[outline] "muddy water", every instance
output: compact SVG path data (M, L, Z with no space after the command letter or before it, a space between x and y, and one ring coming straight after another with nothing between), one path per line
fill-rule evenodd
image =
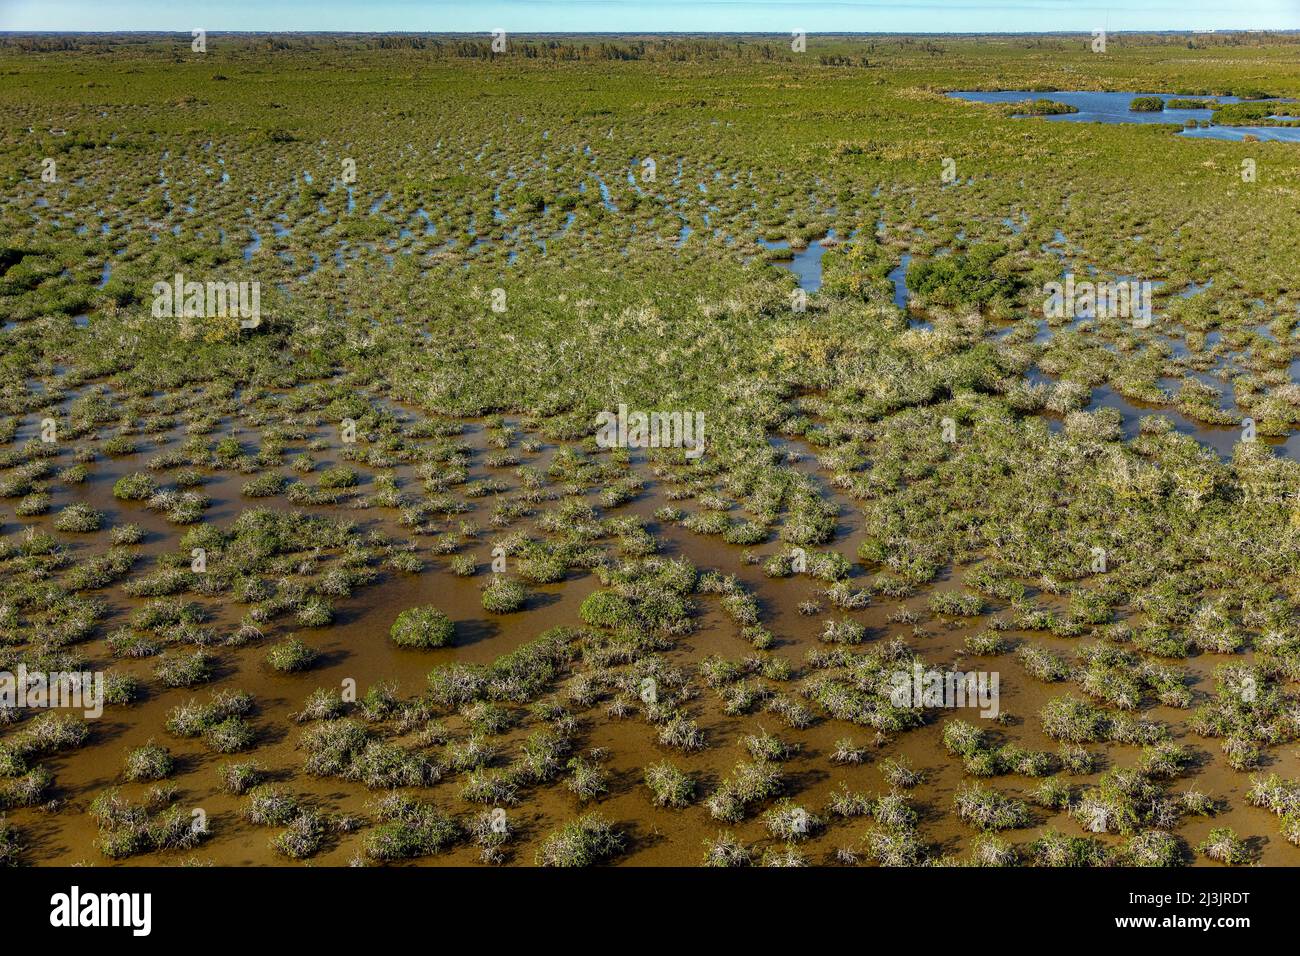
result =
M149 785L122 783L124 754L154 738L177 757L179 805L204 810L213 835L191 856L221 865L284 864L267 842L279 829L251 826L240 817L242 800L219 791L214 768L226 760L257 760L275 780L327 812L366 816L377 795L359 784L305 776L294 713L314 688L389 683L400 696L420 694L430 667L452 661L489 662L555 625L579 623L578 606L597 585L594 575L574 573L562 584L532 588L527 610L503 617L482 612L478 589L484 574L459 579L436 557L419 575L384 574L376 584L336 603L336 623L323 629L275 627L268 635L292 631L323 653L323 661L304 675L280 676L262 664L265 646L215 649L222 663L216 681L194 690L164 690L152 682L152 660L111 662L99 639L80 646L95 668L111 665L147 680L150 694L136 706L109 709L84 748L43 761L55 773L59 812L25 809L8 814L23 829L30 861L44 864L107 863L94 846L98 831L84 809L101 790L118 784L129 798L141 800ZM706 688L691 707L711 746L695 755L666 752L656 744L654 728L637 718L617 720L604 715L604 699L582 714L580 745L609 750L610 793L584 807L559 784L530 791L508 816L519 835L512 860L530 864L546 833L590 807L618 823L631 842L620 863L693 865L701 861L703 841L726 828L747 844L772 844L758 813L733 826L713 821L701 802L746 754L741 738L762 728L801 748L784 766L788 795L829 824L803 847L810 862L829 862L836 848L856 845L869 823L861 819L841 821L824 812L830 794L839 784L878 795L888 789L877 767L887 757L906 757L926 778L912 794L924 839L937 853L964 854L973 833L952 814L953 796L966 778L939 742L944 720L951 715L988 727L970 711L936 715L927 725L884 742L861 767L837 767L828 759L836 741L846 736L866 745L875 731L822 719L794 731L770 713L728 717ZM670 502L652 481L645 492L615 512L642 515L666 556L686 555L697 567L735 573L760 601L763 624L778 636L773 653L799 666L818 640L827 615L852 617L869 628L870 644L901 635L931 666L1000 672L1002 709L1017 719L993 732L998 741L1055 753L1057 745L1043 735L1036 714L1048 700L1078 688L1044 684L1025 674L1011 653L980 659L964 651L963 639L986 622L987 616L953 626L929 616L925 591L902 602L880 599L864 610L805 616L794 610L800 601L818 597L819 584L805 577L771 580L737 548L654 519L655 510ZM1225 767L1215 742L1186 738L1205 761L1171 786L1171 792L1194 787L1228 803L1228 811L1212 819L1190 818L1177 832L1194 847L1213 826L1233 826L1241 836L1261 836L1263 863L1295 863L1297 850L1278 837L1274 816L1244 804L1248 776ZM246 690L257 699L255 748L234 758L211 755L198 741L172 739L162 728L170 709L192 698L204 700L216 687ZM156 448L133 456L96 462L85 485L54 484L54 511L79 499L107 513L107 525L132 520L149 531L136 572L147 569L149 558L175 547L177 529L140 504L116 502L110 492L116 477L142 468ZM677 666L692 667L711 654L739 660L753 652L714 596L700 596L696 630L665 655ZM453 647L432 651L399 650L388 638L388 628L400 609L429 602L445 610L458 626ZM831 547L852 558L864 532L859 511L822 476L811 449L797 441L773 441L841 510ZM685 811L654 808L642 783L643 767L666 758L694 775L700 800ZM238 491L248 476L213 473L202 490L213 500L205 519L225 525L248 507L290 508L282 498L246 499ZM473 450L470 480L491 475L516 488L513 468L486 468L487 439L481 423L471 423L464 437ZM349 518L398 540L407 537L385 509L299 509ZM362 832L332 837L312 862L343 866L360 851ZM1079 825L1062 815L1036 809L1032 827L1003 835L1025 844L1045 825L1075 835ZM459 800L460 777L450 774L421 795L460 813L475 809ZM1009 645L1030 641L1071 657L1081 640L1008 632ZM101 633L108 633L141 603L111 589L103 595L114 611ZM244 610L205 601L215 613L210 625L219 635L233 631ZM1269 770L1290 778L1300 775L1295 753L1276 747ZM1103 768L1135 764L1137 748L1105 745ZM1184 663L1204 692L1217 657L1201 656ZM1009 775L990 782L1001 791L1022 796L1039 781ZM902 604L926 622L920 635L887 619ZM105 546L98 536L61 535L79 557ZM472 863L477 851L464 846L419 864ZM526 724L496 738L503 751L512 752L534 726ZM494 501L472 500L466 518L485 526ZM146 854L123 862L127 865L179 862L186 854ZM549 443L535 454L519 453L524 462L543 469L557 449ZM1188 713L1158 706L1149 715L1177 727ZM934 584L940 590L959 587L965 568L957 567ZM404 490L419 490L408 465L394 469ZM491 533L470 549L486 566ZM445 720L455 739L465 735L460 717ZM335 462L328 452L316 452L317 471ZM763 556L783 549L774 541L751 550ZM1077 789L1096 780L1096 775L1067 778ZM633 456L634 470L649 478L645 460ZM285 450L286 462L306 446L299 441ZM309 437L332 438L331 428L319 427ZM50 516L24 522L49 527ZM855 564L855 585L866 583Z

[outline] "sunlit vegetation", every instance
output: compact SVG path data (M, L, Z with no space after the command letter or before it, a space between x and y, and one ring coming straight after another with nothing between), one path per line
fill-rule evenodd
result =
M1126 34L1106 58L1070 38L815 40L804 58L767 39L523 41L505 58L470 40L223 39L198 63L166 41L4 39L0 201L0 666L106 672L106 721L27 708L0 710L0 864L246 859L249 827L266 863L360 863L1069 866L1294 863L1300 836L1298 786L1268 766L1296 744L1300 546L1295 225L1278 212L1300 170L1296 145L1181 138L1166 126L1073 124L1052 91L1085 88L1300 96L1293 37L1207 38L1195 49ZM1154 323L1044 316L1042 287L1067 273L1157 281ZM705 450L603 448L594 416L619 407L702 412ZM261 283L262 321L153 315L153 286L174 278ZM998 671L1004 697L998 716L898 698L899 678ZM1238 103L1214 111L1221 125L1288 124L1286 104ZM1030 101L986 107L942 95L972 87L1036 91ZM799 299L794 272L817 254L822 284ZM192 815L208 801L224 808L209 829Z

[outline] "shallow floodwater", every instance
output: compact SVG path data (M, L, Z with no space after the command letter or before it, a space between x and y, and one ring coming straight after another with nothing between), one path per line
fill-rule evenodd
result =
M23 829L34 863L108 865L96 848L97 829L84 810L96 794L113 785L138 801L148 785L121 783L125 752L155 739L174 753L180 806L204 809L213 835L193 853L145 854L123 861L123 865L153 865L191 859L226 865L285 864L268 842L282 828L253 826L240 815L245 801L220 791L214 769L227 759L257 760L275 782L329 813L366 817L381 794L354 782L306 776L297 742L302 729L291 717L312 690L353 679L362 694L372 683L390 683L400 697L421 693L430 668L451 661L487 663L556 625L578 625L580 602L598 586L594 574L575 570L560 584L533 587L526 610L510 615L485 615L477 597L483 574L459 579L437 558L420 574L384 573L377 583L336 604L336 624L326 628L296 628L301 638L323 653L321 664L298 676L272 673L262 662L264 644L221 650L217 679L199 688L164 690L149 680L150 660L118 661L113 667L148 679L148 695L134 706L109 708L84 747L45 759L64 805L56 812L19 808L8 815ZM888 792L878 767L886 757L905 757L926 779L908 797L920 815L922 837L935 853L965 854L975 833L955 819L952 798L968 777L940 741L945 720L971 717L970 712L937 711L923 727L873 742L874 730L820 717L802 731L789 728L773 714L725 715L707 689L691 709L711 746L695 754L666 751L655 740L655 727L640 719L613 719L603 713L604 702L579 712L581 747L608 750L609 793L582 805L559 783L529 790L507 816L518 833L512 860L528 864L549 831L591 809L618 823L629 842L618 864L696 865L704 842L726 828L747 844L773 845L758 812L731 826L712 819L701 801L744 759L743 736L765 729L799 749L782 765L790 798L825 820L826 827L801 846L812 863L832 862L836 848L858 844L870 821L835 818L824 809L839 786L876 795ZM829 617L850 617L868 628L868 647L901 636L932 666L999 670L1002 710L1014 716L1007 725L988 728L998 742L1055 753L1035 715L1047 701L1072 688L1035 681L1012 653L977 659L964 648L964 640L986 620L930 621L919 632L889 619L901 607L926 619L929 593L958 588L966 567L948 567L933 585L902 601L876 596L865 610L804 615L797 604L820 596L821 585L802 575L773 580L742 558L745 550L655 519L668 500L641 453L632 453L632 467L648 484L629 504L602 513L640 515L659 542L659 553L737 576L759 601L762 623L777 636L773 653L800 668ZM1193 847L1215 826L1233 826L1242 835L1263 834L1264 863L1294 863L1295 850L1276 835L1272 816L1245 804L1249 776L1229 770L1214 747L1176 785L1202 789L1229 804L1217 817L1188 819L1176 832ZM257 700L255 749L234 758L219 758L196 741L174 739L162 729L170 708L219 688L248 690ZM138 522L148 533L141 555L154 558L174 548L176 529L142 504L116 501L110 492L115 478L143 467L153 450L100 462L83 486L56 485L55 510L78 500L105 511L106 523ZM674 666L692 670L708 655L740 660L753 652L713 595L697 595L696 627L664 655ZM798 439L773 436L770 444L840 510L830 548L852 558L867 530L858 507L835 489L809 445ZM387 630L400 609L430 602L457 622L453 646L433 651L405 651L392 644ZM701 800L683 811L651 806L642 779L645 765L665 759L694 775ZM282 498L247 500L238 491L246 476L211 472L202 490L213 502L204 519L226 526L246 507L289 508ZM462 437L470 449L470 481L490 477L517 491L513 468L487 466L488 443L481 423L471 422ZM365 529L398 536L390 510L314 507L301 510L355 520ZM1016 844L1025 844L1048 826L1074 834L1079 825L1062 814L1035 808L1031 826L1002 835ZM362 832L331 836L312 863L343 866L359 851ZM469 812L457 796L464 776L452 773L416 794L456 813ZM1093 784L1106 767L1132 765L1136 748L1102 744L1092 749L1104 757L1098 773L1066 777L1075 788ZM1009 647L1030 643L1072 657L1081 640L1010 631ZM868 759L858 766L837 766L828 759L842 736L870 746ZM1203 655L1184 662L1199 689L1209 687L1217 656ZM111 590L108 632L143 602ZM472 864L477 850L464 844L416 864ZM1001 791L1024 797L1039 781L1005 774L992 782ZM1276 748L1269 770L1296 777L1298 759L1292 748ZM522 454L526 463L544 471L560 447L546 442L538 452ZM228 604L210 624L220 634L232 630L243 611ZM526 724L493 739L515 751L534 726ZM323 425L285 450L286 459L333 430ZM1146 716L1174 723L1185 721L1187 712L1156 706ZM401 488L416 484L410 465L395 468ZM471 501L467 518L485 517L491 501ZM1061 599L1030 589L1029 598L1054 607ZM869 575L855 563L849 581L863 588ZM753 549L762 556L785 549L773 539ZM86 655L102 666L103 645L91 643ZM455 739L464 739L459 717L445 719ZM339 462L331 451L321 451L318 468ZM487 564L487 543L468 548ZM36 429L35 418L25 421L20 438ZM91 546L75 535L74 554ZM50 515L28 522L49 529ZM794 695L798 677L781 691ZM989 615L1009 610L996 602Z
M1044 99L1076 107L1077 113L1033 117L1054 121L1114 124L1172 124L1184 126L1190 121L1210 122L1214 112L1210 109L1167 109L1157 112L1140 112L1130 110L1131 102L1137 97L1158 97L1166 101L1173 99L1194 99L1229 104L1242 102L1239 97L1127 92L1064 91L1043 92L1024 90L1008 91L953 91L946 94L950 97L982 103L1012 103ZM1181 135L1203 138L1238 140L1252 134L1260 139L1300 142L1300 127L1253 127L1216 125L1206 128L1201 127L1184 129Z
M834 231L832 230L824 237L812 240L805 248L792 250L791 258L778 260L774 260L773 264L795 274L799 287L808 292L816 292L821 288L823 281L823 270L822 261L826 248L823 244L823 239L834 239ZM771 250L784 250L792 248L787 240L771 241L759 238L758 245Z

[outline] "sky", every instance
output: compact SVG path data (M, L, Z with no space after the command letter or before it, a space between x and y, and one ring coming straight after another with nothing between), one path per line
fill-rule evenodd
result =
M498 28L511 32L809 32L1035 32L1111 30L1300 29L1300 0L995 0L469 0L83 0L0 0L0 31L189 31L196 28L212 31L487 32Z

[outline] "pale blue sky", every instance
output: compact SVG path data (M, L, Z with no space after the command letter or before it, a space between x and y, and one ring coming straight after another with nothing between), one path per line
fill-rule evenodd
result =
M0 30L173 31L188 33L191 29L261 31L485 32L499 27L511 32L781 32L1026 32L1178 29L1300 29L1300 0L1104 0L471 0L200 0L0 0Z

